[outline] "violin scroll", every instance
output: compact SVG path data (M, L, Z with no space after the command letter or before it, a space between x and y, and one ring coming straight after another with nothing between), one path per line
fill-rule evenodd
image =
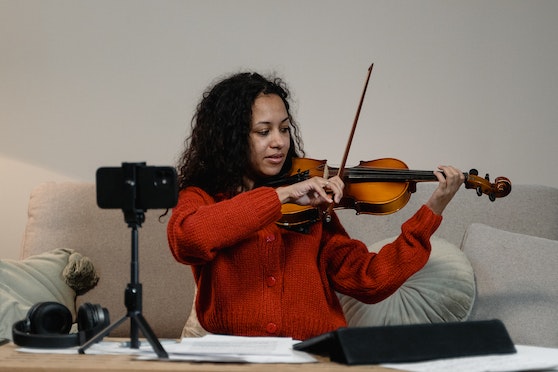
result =
M475 189L478 196L482 196L483 194L488 195L490 201L495 201L495 199L507 196L511 191L511 181L505 177L497 177L494 183L490 182L488 173L484 178L479 176L477 169L471 169L467 175L466 173L465 187L468 189Z

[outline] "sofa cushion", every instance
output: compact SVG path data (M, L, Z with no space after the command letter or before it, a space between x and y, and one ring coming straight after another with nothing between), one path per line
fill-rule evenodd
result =
M210 333L205 330L201 325L198 320L195 305L195 301L197 294L197 287L194 294L194 302L193 300L191 311L182 331L181 338L197 337L201 337L210 334Z
M556 314L558 307L558 241L501 230L482 224L475 223L467 229L462 246L463 251L467 255L475 270L477 290L477 299L471 314L471 319L489 319L496 318L503 321L514 343L552 347L558 347L558 331L556 325Z
M375 326L426 323L433 323L466 320L472 307L475 297L474 273L470 263L458 247L441 238L433 236L431 240L432 249L430 257L426 265L411 277L392 295L386 299L376 304L364 304L349 296L338 294L341 303L349 326ZM370 246L368 250L376 252L395 238L389 238L376 243Z
M75 301L76 295L83 294L96 285L98 280L95 270L89 259L70 249L56 249L20 261L4 259L0 261L0 337L11 339L12 324L24 318L31 306L38 302L53 301L65 305L76 319Z

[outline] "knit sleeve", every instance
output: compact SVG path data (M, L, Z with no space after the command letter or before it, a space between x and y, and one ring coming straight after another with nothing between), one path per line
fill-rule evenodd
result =
M422 206L417 213L402 225L401 233L397 239L384 247L377 253L369 252L364 243L354 240L343 234L334 234L327 238L328 242L324 249L321 260L336 291L353 297L362 302L369 303L376 303L388 297L394 292L411 276L422 268L428 260L430 252L430 237L440 225L442 217L434 213L426 206Z
M265 226L278 220L281 216L281 204L274 189L266 187L261 187L238 195L230 199L217 202L201 189L195 187L191 187L180 191L178 205L173 209L167 228L168 241L172 253L177 261L187 264L200 264L212 260L220 249L233 245Z

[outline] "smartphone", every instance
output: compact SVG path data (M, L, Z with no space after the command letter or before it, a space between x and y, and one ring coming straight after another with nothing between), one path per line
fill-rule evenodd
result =
M100 208L107 209L128 209L133 208L139 210L172 208L177 204L178 196L177 174L175 168L167 166L148 166L144 163L122 163L122 167L100 167L96 173L96 185L97 203Z

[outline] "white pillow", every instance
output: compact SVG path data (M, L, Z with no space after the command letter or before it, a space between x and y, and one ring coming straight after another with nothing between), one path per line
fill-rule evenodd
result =
M375 326L447 322L467 320L475 300L475 286L473 269L468 259L458 247L439 237L432 236L431 241L432 249L430 257L426 265L411 277L392 295L386 299L376 304L365 304L349 296L338 294L342 306L349 326ZM370 251L376 252L395 238L390 238L376 243L369 247Z

